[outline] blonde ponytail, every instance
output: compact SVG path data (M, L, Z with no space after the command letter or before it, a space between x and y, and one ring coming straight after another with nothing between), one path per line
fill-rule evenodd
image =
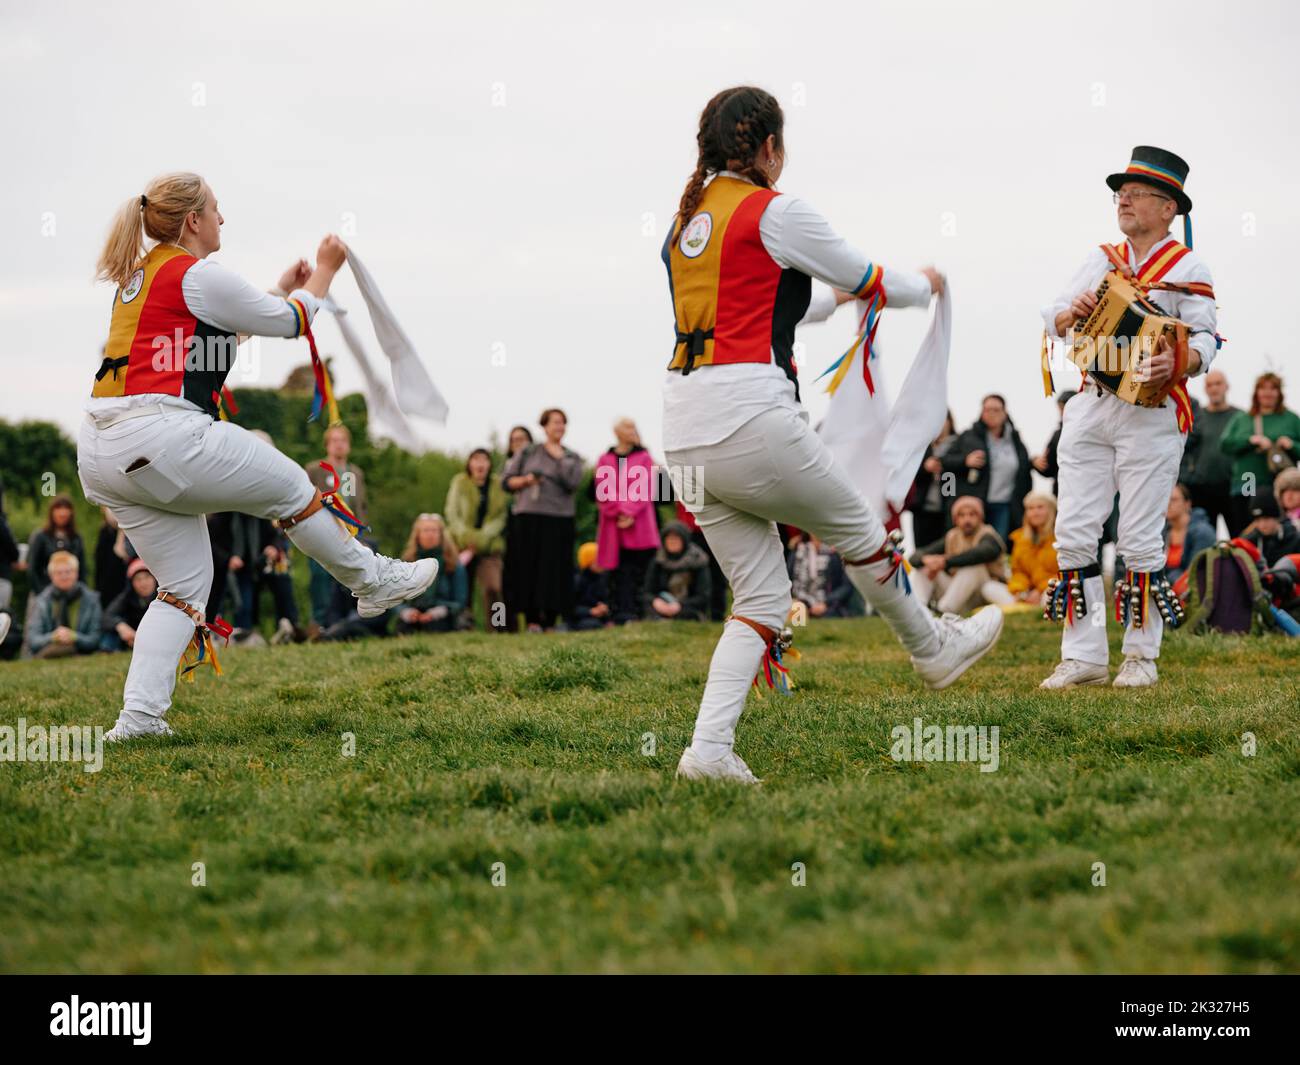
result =
M144 237L148 237L157 242L175 243L181 238L186 220L191 212L202 213L206 206L206 187L200 175L188 172L176 172L157 177L147 185L144 195L128 199L115 215L97 265L96 279L110 281L120 288L127 284L134 269L145 253Z
M96 279L110 281L119 288L126 286L134 265L143 255L143 233L142 210L139 197L133 197L118 210L113 219L107 241L98 261Z

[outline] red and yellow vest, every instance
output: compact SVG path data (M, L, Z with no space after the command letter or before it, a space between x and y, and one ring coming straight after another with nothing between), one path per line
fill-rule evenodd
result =
M778 193L735 178L718 176L704 189L696 212L689 221L669 233L661 253L668 271L675 318L675 344L669 368L687 374L700 365L776 362L799 388L792 354L795 328L806 312L811 294L811 278L795 269L781 269L764 247L758 227L763 211Z
M214 416L220 415L222 387L236 357L238 336L197 319L188 309L181 286L185 272L199 260L173 245L157 245L144 257L126 285L115 293L109 336L92 391L93 397L113 397L146 394L161 394L185 398Z

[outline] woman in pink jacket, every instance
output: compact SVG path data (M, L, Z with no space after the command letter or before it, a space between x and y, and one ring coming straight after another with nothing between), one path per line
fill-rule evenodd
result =
M640 440L636 425L631 419L622 418L613 427L617 443L601 456L597 464L593 481L599 518L597 537L597 567L609 573L614 621L620 625L643 615L643 585L647 566L659 545L655 500L659 472Z

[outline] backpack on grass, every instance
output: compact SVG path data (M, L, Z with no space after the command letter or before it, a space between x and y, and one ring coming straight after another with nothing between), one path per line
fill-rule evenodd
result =
M1263 587L1254 557L1245 549L1228 542L1221 542L1198 553L1186 573L1186 620L1182 628L1193 633L1212 631L1230 634L1252 634L1271 630L1276 627L1269 595Z

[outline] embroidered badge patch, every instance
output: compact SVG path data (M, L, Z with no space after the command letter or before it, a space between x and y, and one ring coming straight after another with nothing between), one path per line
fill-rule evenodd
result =
M682 232L679 244L680 252L688 258L698 257L705 249L711 236L713 221L711 215L707 212L702 212L695 215Z
M121 300L123 304L131 302L139 293L142 287L144 278L144 270L141 268L135 271L131 276L127 284L123 289L121 295Z

